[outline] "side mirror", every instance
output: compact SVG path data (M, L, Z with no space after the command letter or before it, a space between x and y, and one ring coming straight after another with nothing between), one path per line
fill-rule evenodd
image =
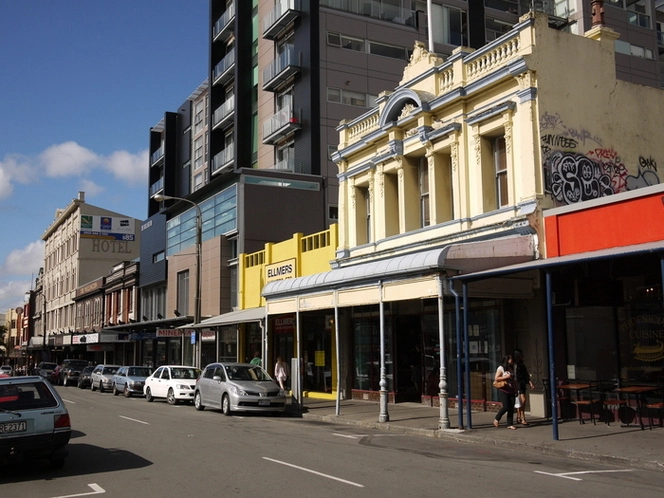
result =
M218 375L214 375L216 376L213 376L213 380L216 381L220 382L222 381L222 377Z

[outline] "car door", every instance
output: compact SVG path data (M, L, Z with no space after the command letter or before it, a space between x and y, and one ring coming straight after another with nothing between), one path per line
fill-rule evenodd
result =
M114 381L116 386L116 390L122 392L126 383L127 379L127 368L124 367L119 369L116 373Z
M171 380L170 372L170 368L167 367L163 367L160 377L154 380L156 381L155 387L153 390L153 396L165 398L167 394L170 378Z
M210 396L210 390L214 369L214 365L208 365L203 372L200 377L196 386L200 394L202 404L205 406L209 406Z
M209 406L221 409L221 402L222 394L224 390L224 385L226 381L226 374L224 369L222 365L216 365L213 373L213 377L210 383L210 401Z
M147 378L145 388L150 388L152 396L154 397L158 391L158 385L160 381L161 374L163 373L164 367L159 367L153 374L153 375Z

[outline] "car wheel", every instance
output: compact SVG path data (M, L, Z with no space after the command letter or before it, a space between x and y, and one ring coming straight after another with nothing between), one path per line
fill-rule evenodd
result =
M95 382L91 382L91 383L90 387L91 391L95 391L96 389L94 383Z
M129 391L128 384L125 384L125 386L123 392L124 396L127 398L131 397L131 392Z
M105 390L103 386L102 381L100 381L99 384L99 392L104 394Z
M205 407L202 403L200 392L197 391L195 394L194 401L194 405L195 409L199 411L204 411Z
M63 467L65 463L65 458L59 457L58 458L54 458L50 459L49 464L51 469L55 469L55 470L63 468Z
M154 400L154 399L151 393L151 389L148 387L146 390L146 401L149 402L153 402Z
M221 402L222 409L222 413L227 416L231 416L231 409L229 396L225 393L222 398L222 404Z
M117 389L116 385L117 384L113 383L112 391L114 396L118 396L120 393Z
M177 404L177 401L175 397L174 392L172 388L169 388L167 395L167 400L168 404L173 405Z

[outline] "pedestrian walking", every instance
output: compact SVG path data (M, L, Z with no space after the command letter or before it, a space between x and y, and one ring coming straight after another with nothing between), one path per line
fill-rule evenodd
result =
M497 368L494 379L494 385L498 390L500 399L502 406L496 415L492 425L499 427L500 420L504 414L508 414L506 420L508 429L515 430L514 421L514 409L516 393L513 371L513 360L512 355L505 355L502 359L501 363Z
M287 363L282 359L284 358L278 355L275 367L275 372L274 370L275 377L279 384L282 390L285 390L285 384L289 376L289 368Z
M513 354L514 368L517 392L516 404L517 412L517 422L528 427L529 423L526 421L525 412L525 407L527 398L526 393L528 386L531 390L535 388L523 359L523 353L521 349L516 349Z

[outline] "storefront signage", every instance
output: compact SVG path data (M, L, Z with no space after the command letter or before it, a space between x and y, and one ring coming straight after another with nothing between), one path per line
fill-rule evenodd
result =
M74 335L72 338L72 345L85 344L91 344L99 342L99 333L91 333L93 334L88 334ZM56 336L56 341L59 337L61 336Z
M281 333L290 333L294 332L295 326L295 318L292 314L288 316L284 316L278 317L274 319L274 326L273 331L278 334Z
M266 282L295 278L296 276L296 259L292 258L281 262L265 266L266 276Z
M190 337L193 329L157 329L156 333L156 337Z
M627 333L633 356L635 360L650 363L659 361L664 359L664 316L657 314L645 314L636 316L623 322L620 327L622 333Z
M214 330L213 330L206 329L201 332L201 341L206 342L213 342L215 341L215 337L216 335Z
M140 333L133 333L129 334L129 339L134 341L139 340L148 340L153 339L157 336L155 332L142 332Z

